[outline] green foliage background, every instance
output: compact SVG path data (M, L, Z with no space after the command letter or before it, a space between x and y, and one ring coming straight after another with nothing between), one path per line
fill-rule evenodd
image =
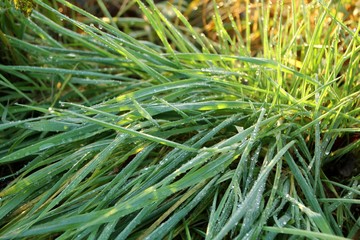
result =
M211 10L216 39L188 21L185 12L193 2L179 1L169 5L156 4L152 1L131 1L123 5L117 16L112 18L103 1L97 1L105 18L99 18L64 0L48 1L35 0L36 5L29 18L16 10L9 0L0 3L0 40L1 44L0 85L1 128L0 137L0 161L1 181L0 204L0 239L24 238L35 239L170 239L280 239L297 238L337 239L356 238L359 233L359 157L360 89L359 54L360 48L359 25L354 29L337 17L342 4L317 1L301 5L303 11L296 11L294 0L288 9L279 3L272 13L267 2L255 4L257 11L263 12L262 18L251 20L251 10L244 13L244 31L240 31L232 15L225 19L223 10L213 3ZM257 23L262 51L252 52L253 30ZM253 9L248 1L244 9ZM281 14L285 11L290 11L286 18ZM268 34L272 26L277 29Z

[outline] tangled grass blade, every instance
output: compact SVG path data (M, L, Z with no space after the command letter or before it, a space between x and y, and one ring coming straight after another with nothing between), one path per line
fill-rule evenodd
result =
M0 239L284 239L291 238L332 239L358 239L360 235L358 206L360 163L360 117L360 53L358 7L350 1L230 1L118 1L88 0L20 1L2 0L0 7Z

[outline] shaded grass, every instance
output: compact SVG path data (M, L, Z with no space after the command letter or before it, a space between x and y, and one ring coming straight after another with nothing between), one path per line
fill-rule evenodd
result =
M213 5L214 27L219 39L216 43L191 25L177 8L168 7L178 18L177 26L161 12L161 8L150 1L136 1L146 21L157 35L157 40L153 42L138 40L120 30L114 22L107 23L66 1L56 0L70 11L66 16L46 2L36 1L38 8L26 19L5 1L1 17L13 19L1 26L2 42L8 46L0 67L2 96L1 103L2 115L0 151L1 179L5 183L0 193L0 238L25 238L146 239L178 238L191 239L263 239L298 237L330 239L356 238L359 230L359 213L351 209L357 205L359 172L355 170L345 177L340 170L349 163L358 164L359 138L359 40L355 34L331 13L339 5L309 4L320 9L313 35L308 33L309 23L301 21L308 18L298 13L291 18L271 18L269 13L263 15L261 31L263 51L251 57L250 38L244 40L235 23L231 25L234 36L226 27L218 9ZM270 26L278 26L275 38L278 44L272 45L267 33ZM347 48L340 51L337 32L345 34ZM259 11L267 12L266 5L257 4ZM79 22L74 16L80 15L88 20ZM250 25L246 24L246 36L250 34ZM326 26L328 17L334 21ZM281 16L281 4L276 13Z

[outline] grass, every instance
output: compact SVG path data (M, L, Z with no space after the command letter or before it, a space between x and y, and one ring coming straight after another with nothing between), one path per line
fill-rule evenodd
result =
M314 1L308 4L287 0L281 4L262 2L239 4L238 8L207 2L172 1L173 5L155 4L152 0L125 2L113 19L103 1L99 0L100 18L64 0L44 1L34 0L37 6L28 18L14 8L9 0L0 3L0 45L2 54L0 68L0 164L1 180L0 203L0 239L284 239L356 239L360 233L359 196L360 70L360 25L345 18L347 2L329 3ZM199 20L191 12L206 11ZM240 9L240 16L233 13L233 9Z

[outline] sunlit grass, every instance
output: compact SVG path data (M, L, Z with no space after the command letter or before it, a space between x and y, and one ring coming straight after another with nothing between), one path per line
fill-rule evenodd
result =
M359 29L339 19L340 4L325 4L320 1L302 5L296 1L279 4L263 2L249 3L237 7L245 11L240 19L229 9L212 3L203 8L212 18L205 20L208 24L202 28L192 23L190 13L196 1L190 2L173 1L173 5L156 4L151 1L131 1L122 7L113 20L103 1L97 1L105 18L99 18L67 1L59 0L51 2L35 0L37 6L28 19L6 1L0 3L0 38L3 54L0 65L0 107L1 111L0 152L1 187L0 198L0 239L22 238L41 239L199 239L300 239L355 239L359 233L359 182L360 117ZM136 17L123 16L126 10L136 8Z

